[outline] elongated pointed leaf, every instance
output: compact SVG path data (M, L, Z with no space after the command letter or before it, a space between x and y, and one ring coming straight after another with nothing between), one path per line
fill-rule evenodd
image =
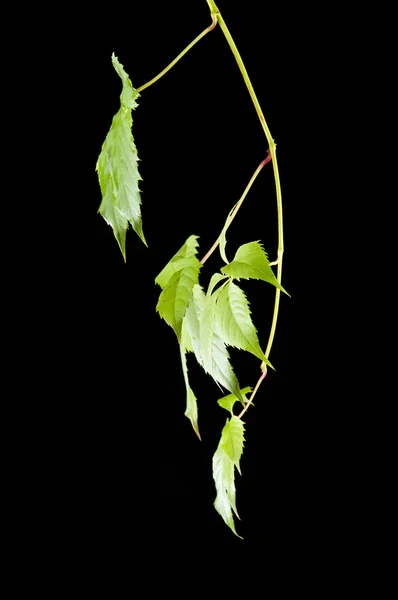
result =
M197 400L190 386L189 382L187 365L186 358L186 349L181 342L180 347L180 352L183 372L186 389L186 408L185 415L191 422L193 428L199 439L201 439L200 436L198 424L198 415ZM183 324L183 338L184 336L184 330L185 328Z
M244 435L244 423L237 416L233 415L230 420L228 420L222 432L221 445L223 449L235 465L240 473L240 459L243 451Z
M228 394L222 398L217 401L220 406L228 411L233 415L233 408L238 399L234 394ZM252 391L251 387L248 386L240 390L244 401L243 404L246 404L248 401L246 394ZM254 407L254 402L253 405Z
M203 367L203 362L200 349L200 321L201 319L206 297L203 290L199 284L195 284L192 291L192 296L184 318L185 329L189 338L189 342L191 345L196 358L199 364Z
M215 331L222 339L227 344L250 352L273 368L271 364L265 356L260 347L256 330L251 319L249 305L244 292L235 284L231 280L221 291L216 304L215 319Z
M220 254L224 262L228 264L228 260L225 253L226 241L226 231L230 225L232 221L231 217L238 203L236 203L229 213L221 233L220 236L220 241L219 246Z
M178 339L180 342L182 323L191 298L194 285L198 283L199 271L202 265L195 256L189 259L189 265L174 273L169 280L169 282L163 290L160 295L156 309L160 315L175 331Z
M163 290L168 284L172 276L178 271L193 264L189 261L197 255L198 241L197 243L198 236L191 235L177 253L172 258L156 278L155 281Z
M229 361L229 354L223 341L215 332L215 321L218 292L210 296L206 296L199 327L200 333L200 352L202 360L202 364L205 371L211 375L215 381L236 395L240 401L243 401L240 391L239 383Z
M132 109L136 109L139 94L133 87L129 78L114 53L112 59L113 66L120 77L123 85L120 101L121 105L113 119L111 127L106 137L96 165L102 196L99 212L105 220L111 226L124 258L126 261L126 251L125 247L126 231L130 223L145 245L147 245L142 229L141 204L139 185L140 176L138 170L138 155L131 129L132 125Z
M232 511L239 517L236 506L236 498L234 462L223 447L228 444L231 433L229 425L230 421L227 421L222 433L218 447L213 457L212 466L213 464L213 477L215 484L217 494L214 504L216 510L221 516L228 527L230 527L234 534L240 537L236 531ZM239 450L239 440L236 444ZM240 433L236 438L240 439Z
M241 246L237 251L232 262L221 268L222 273L239 280L241 278L248 279L252 278L265 281L275 286L288 295L285 289L279 283L269 264L268 257L262 245L258 242L251 242Z
M240 537L236 532L232 509L239 518L236 508L236 495L234 477L234 464L221 447L219 446L213 457L213 477L215 484L217 494L214 504L215 508L227 525L236 536Z

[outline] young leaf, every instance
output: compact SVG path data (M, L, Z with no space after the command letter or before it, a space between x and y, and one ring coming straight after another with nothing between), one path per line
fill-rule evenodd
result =
M221 441L221 446L225 452L235 465L240 473L240 459L243 451L244 435L244 423L238 417L233 415L230 420L228 420L222 432Z
M186 349L181 342L180 347L180 352L183 372L186 389L187 396L186 397L186 407L185 416L190 419L193 428L199 439L201 440L198 425L198 417L197 400L190 386L188 376L188 372L186 358ZM183 324L183 334L185 329Z
M168 283L161 293L156 308L160 315L175 331L178 339L180 342L182 323L191 298L194 285L198 283L199 271L202 265L196 257L185 259L189 261L187 266L174 273L169 280Z
M200 337L200 352L202 360L202 365L206 372L210 374L216 382L236 395L239 400L243 402L238 381L229 361L229 355L224 342L215 331L215 321L218 292L210 296L206 296L199 327Z
M220 406L228 411L233 415L233 408L238 399L234 394L230 394L225 396L217 401ZM244 401L243 405L249 401L246 397L246 394L251 392L252 388L248 386L240 390Z
M272 368L271 364L265 356L260 347L257 336L256 330L251 319L249 305L244 292L235 284L231 281L222 289L219 295L215 313L215 331L222 339L227 344L250 352L263 361Z
M221 268L222 273L239 280L241 278L247 279L252 278L262 280L272 284L288 295L286 291L279 283L269 264L268 257L262 245L258 242L250 242L239 247L232 262Z
M208 288L207 292L207 296L209 296L212 294L215 287L219 282L227 279L227 275L223 275L219 273L215 273L211 278Z
M173 257L156 278L155 281L163 290L167 286L172 276L178 271L192 264L189 259L191 259L195 257L197 253L198 241L197 243L198 236L191 235L177 253Z
M219 246L220 254L224 262L228 264L228 260L225 253L226 241L226 231L228 228L232 220L231 217L238 203L236 203L229 213L221 233L220 236L220 241Z
M98 211L112 228L115 237L126 262L126 252L125 247L126 231L130 223L145 245L147 245L142 229L141 206L141 200L138 182L141 178L138 171L138 155L131 129L132 125L132 109L136 109L139 94L133 87L129 78L116 56L112 53L112 62L115 69L122 81L123 88L120 98L120 109L113 118L112 124L104 142L96 165L102 196L102 201Z
M236 494L234 476L234 463L222 447L223 434L212 461L213 471L213 477L215 484L217 494L214 504L216 510L221 516L226 524L230 527L234 534L240 537L237 533L235 527L232 510L239 517L236 507Z

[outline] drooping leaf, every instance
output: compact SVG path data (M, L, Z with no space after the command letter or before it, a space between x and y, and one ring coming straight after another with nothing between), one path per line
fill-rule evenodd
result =
M186 358L186 350L185 346L181 342L180 347L180 352L183 372L186 389L186 408L185 415L191 422L193 428L199 439L201 440L198 425L198 415L197 400L190 386L188 376L188 372ZM182 328L183 332L183 338L185 329L184 324Z
M257 337L257 333L251 319L249 305L244 293L237 285L230 281L221 291L216 304L215 317L215 331L222 339L227 344L250 352L263 361L272 368L272 366L262 351Z
M196 257L198 245L198 236L191 235L177 253L172 258L158 275L155 280L155 281L163 290L169 282L172 276L178 271L193 264L188 260Z
M224 262L228 264L228 260L225 253L226 241L226 231L230 225L232 221L231 217L238 203L236 203L229 213L223 228L220 235L220 239L219 246L220 254Z
M182 323L181 335L181 339L180 343L184 348L186 352L194 352L193 346L191 340L186 324L186 318L187 312Z
M133 87L129 77L113 53L112 58L113 66L120 77L123 85L120 100L120 109L113 118L112 124L104 142L96 165L102 196L102 201L98 211L112 228L115 237L126 262L126 251L125 247L126 231L130 223L145 245L147 245L142 229L141 202L139 183L141 179L138 170L138 155L131 129L132 125L132 109L136 109L139 94Z
M187 309L190 302L194 285L198 283L199 271L202 265L196 257L191 257L187 266L176 272L171 276L166 286L161 293L156 308L160 315L175 331L178 339L180 342L182 323Z
M288 295L286 291L279 283L269 263L268 257L261 243L257 242L250 242L239 247L232 262L221 268L222 273L239 280L241 278L248 279L252 278L265 281L275 286Z
M215 324L217 301L219 294L217 290L213 295L206 296L199 327L200 337L200 353L202 361L202 365L206 372L210 374L216 382L234 394L243 402L238 381L229 360L229 354L224 342L215 331L216 322Z
M238 399L234 394L228 394L222 398L217 401L220 406L228 411L233 415L233 408ZM244 401L243 404L245 404L249 401L245 394L252 392L252 387L248 386L240 390Z
M231 529L236 536L240 537L236 531L232 511L239 517L236 506L236 498L234 464L233 460L229 457L223 447L225 440L225 429L228 425L228 421L223 430L219 444L212 461L213 469L213 477L215 484L217 494L214 504L216 510L220 514L224 521Z
M195 284L192 291L191 299L184 318L184 328L188 335L190 343L197 360L200 365L203 363L200 348L200 322L206 298L204 291L199 284Z
M223 449L235 465L240 473L240 459L243 451L244 435L244 423L237 416L233 415L227 422L223 429L221 439L221 445Z

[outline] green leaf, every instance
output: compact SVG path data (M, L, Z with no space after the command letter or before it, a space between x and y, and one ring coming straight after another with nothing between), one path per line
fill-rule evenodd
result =
M227 425L224 427L218 447L213 457L212 463L213 469L213 477L215 484L217 494L214 504L216 510L220 514L224 521L231 529L236 536L240 537L236 531L232 511L239 517L236 506L236 493L234 475L234 463L225 451L223 445L224 431L228 424L227 420Z
M180 345L182 345L187 352L194 352L194 350L189 333L187 329L186 322L186 318L187 312L182 322L181 337Z
M233 408L238 399L234 394L230 394L225 396L217 401L220 406L228 411L233 415ZM244 401L243 404L245 404L249 401L246 396L246 394L251 392L252 388L248 386L240 390L242 396Z
M202 265L195 256L189 259L189 265L174 273L168 281L168 283L161 293L156 308L160 315L175 331L178 339L180 342L182 323L187 309L190 302L194 285L198 283L199 271Z
M145 245L147 245L142 229L141 206L141 200L138 182L142 179L138 171L138 155L131 129L132 125L132 109L136 109L139 94L133 87L128 76L114 54L112 58L113 66L122 80L123 87L120 99L120 109L113 118L111 127L102 146L102 149L96 164L102 196L102 201L98 211L112 228L115 237L126 262L126 251L125 247L126 231L130 223Z
M265 281L275 286L288 295L286 291L279 283L269 264L268 257L261 243L257 242L251 242L241 246L237 251L232 262L221 268L222 273L239 280L241 278L248 279L252 278Z
M189 339L189 343L192 347L194 353L198 362L202 366L203 363L200 349L200 323L205 302L206 297L202 288L199 284L195 284L192 291L192 296L184 318L184 325L183 330L185 330Z
M228 264L228 260L225 253L226 241L226 231L230 225L232 221L231 217L238 203L236 203L229 213L223 228L220 235L220 239L219 246L220 254L224 262Z
M198 426L198 415L197 400L190 386L188 376L188 372L186 358L186 349L181 342L180 347L180 352L183 372L186 389L187 396L186 397L186 408L185 415L191 422L193 428L199 439L201 439ZM183 333L185 328L183 324Z
M200 353L204 370L211 375L216 382L233 393L243 402L238 381L229 361L229 355L224 342L215 331L215 320L218 292L210 296L206 296L199 327L200 337Z
M249 304L243 291L235 284L231 280L221 291L216 304L215 319L215 331L222 339L227 344L250 352L263 361L272 368L271 364L265 356L260 347L256 331L251 319L250 314Z
M172 276L178 271L188 266L192 266L190 259L194 258L197 254L198 242L197 243L198 236L191 235L180 249L167 264L154 281L163 289L167 286Z
M215 287L219 282L227 279L227 276L219 273L215 273L211 278L208 288L207 292L207 296L209 296L212 294ZM216 291L218 291L222 288L218 288L220 289Z
M221 439L221 446L226 453L235 465L240 473L240 459L243 451L244 435L244 423L237 416L233 415L223 428Z

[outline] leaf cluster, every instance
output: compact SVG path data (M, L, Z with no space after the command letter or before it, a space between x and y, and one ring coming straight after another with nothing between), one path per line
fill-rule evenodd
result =
M235 466L240 472L239 462L243 447L243 422L233 414L233 406L237 400L244 406L247 401L246 395L251 389L241 387L231 364L228 350L229 346L249 352L272 368L271 364L261 349L246 295L236 282L242 279L258 279L268 282L284 291L278 282L269 264L268 258L262 245L256 241L245 244L238 249L232 262L222 267L221 271L213 275L206 291L200 285L199 276L202 265L197 257L198 237L192 234L154 280L162 288L156 309L159 314L174 331L179 342L183 374L186 388L186 407L185 414L190 420L194 430L200 439L198 420L198 403L189 381L186 354L192 352L205 372L210 375L219 387L231 392L218 401L220 405L232 414L224 428L219 445L213 459L213 472L217 493L215 507L229 527L236 533L233 518L232 511L237 515L235 498L234 475Z

